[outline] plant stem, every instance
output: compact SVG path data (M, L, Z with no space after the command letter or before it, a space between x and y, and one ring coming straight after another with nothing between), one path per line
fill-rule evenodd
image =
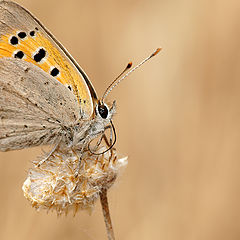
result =
M108 238L108 240L115 240L113 228L111 220L109 208L108 204L107 193L107 189L102 189L102 193L101 191L100 196L101 202L103 214L106 227Z

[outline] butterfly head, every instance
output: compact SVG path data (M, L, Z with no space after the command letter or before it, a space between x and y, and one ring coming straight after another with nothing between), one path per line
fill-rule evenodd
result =
M98 137L104 135L105 131L110 128L113 128L112 118L116 111L116 102L114 101L111 106L103 102L100 101L99 100L95 106L95 113L93 119L90 121L86 121L84 122L84 126L80 124L80 125L76 127L76 130L74 138L73 145L81 145L85 143L86 143L84 135L89 137L87 138L89 142ZM81 129L87 129L86 133Z
M111 107L109 109L109 106L105 103L101 101L100 100L96 106L96 113L97 117L102 119L103 121L105 120L109 122L112 118L116 111L116 103L115 101L113 102Z
M99 100L96 105L95 108L95 116L90 123L90 124L87 131L88 140L87 142L83 141L83 143L87 143L88 145L88 149L91 153L95 155L99 155L104 153L108 151L112 148L116 141L116 134L114 126L112 122L113 115L115 114L116 110L116 104L115 100L109 108L109 105ZM97 152L98 148L101 146L101 142L104 137L106 142L107 140L107 145L109 145L108 149L102 152ZM109 142L106 138L106 130L111 128L110 132L114 134L114 141L112 141L112 137L110 137ZM76 141L81 145L83 138L82 139L81 133L76 135L77 136ZM95 143L94 147L90 147L92 141L100 136L99 142Z

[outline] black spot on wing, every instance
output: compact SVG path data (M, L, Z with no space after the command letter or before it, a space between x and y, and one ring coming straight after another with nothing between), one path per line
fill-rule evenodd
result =
M17 37L16 36L12 36L10 39L10 43L13 45L17 45L19 41Z
M33 30L34 31L30 31L29 35L32 37L36 36L35 35L35 31Z
M19 38L23 39L28 35L24 32L19 32L18 35Z
M29 72L30 68L28 67L27 66L24 70L25 73Z
M59 71L55 66L51 71L50 74L54 77L58 75L59 75L60 72Z
M40 48L33 56L33 58L36 62L40 62L42 60L46 57L46 50L44 48Z
M19 51L15 53L14 56L15 58L22 59L24 57L24 53L21 51Z

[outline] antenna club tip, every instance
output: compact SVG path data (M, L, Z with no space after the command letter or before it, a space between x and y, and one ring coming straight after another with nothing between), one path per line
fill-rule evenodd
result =
M158 54L162 49L163 48L157 48L153 54L150 56L154 56Z
M132 62L129 62L126 68L127 68L127 69L132 67Z

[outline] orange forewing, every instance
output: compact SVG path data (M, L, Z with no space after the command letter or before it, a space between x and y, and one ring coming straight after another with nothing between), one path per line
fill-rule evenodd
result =
M12 36L17 36L18 31L17 30L13 32L6 35L2 35L0 41L0 57L14 57L14 54L18 51L22 51L24 54L23 60L30 62L39 67L46 72L50 74L51 70L55 67L59 70L59 74L55 78L71 90L77 98L82 110L85 111L86 115L90 116L92 112L92 100L90 99L90 95L87 89L85 83L83 87L82 81L84 81L81 76L79 72L76 71L69 62L69 60L65 58L51 42L51 41L44 36L40 31L36 31L36 35L33 37L28 34L24 39L18 38L18 44L12 45L9 41ZM36 62L33 58L33 54L40 48L44 48L46 51L46 57L40 62Z

